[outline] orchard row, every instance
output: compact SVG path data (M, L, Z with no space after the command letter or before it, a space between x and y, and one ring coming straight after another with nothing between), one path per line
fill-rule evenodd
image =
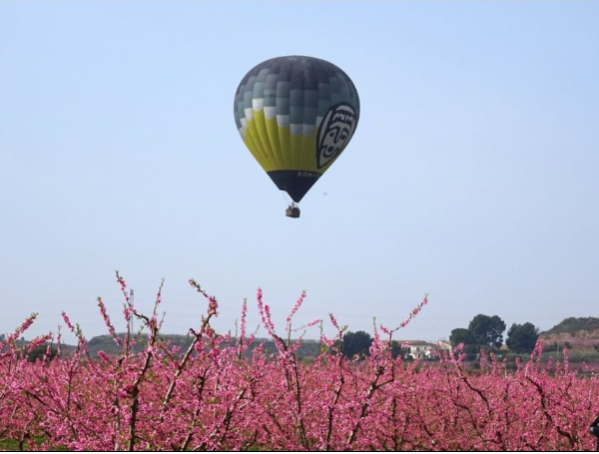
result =
M351 359L334 351L341 348L344 331L331 314L328 321L338 330L335 338L322 337L323 351L314 361L301 362L295 354L302 342L301 338L291 343L277 334L260 289L256 300L263 324L278 347L275 355L255 347L250 356L244 354L254 339L245 333L246 306L244 302L237 338L216 335L209 322L218 314L218 303L193 280L189 283L208 300L207 311L198 328L189 331L193 341L185 352L161 340L157 309L162 301L160 289L152 315L139 314L128 297L124 280L117 274L125 299L123 315L129 325L134 316L145 326L148 336L142 353L132 353L135 338L119 339L101 299L98 303L102 317L120 349L118 356L101 353L99 359L89 358L83 333L62 313L66 325L80 339L75 352L60 351L60 332L57 339L58 357L28 361L25 352L53 339L51 335L40 337L26 347L19 347L15 341L34 322L35 314L0 344L0 439L16 442L21 449L44 450L61 447L71 450L197 450L255 450L316 451L384 450L521 451L592 450L595 442L587 428L599 410L599 382L594 374L583 378L566 363L540 364L541 343L528 361L512 373L492 357L483 356L480 369L475 375L464 370L460 346L436 363L403 362L390 353L393 333L406 325L427 303L426 297L394 331L382 326L375 331L369 357ZM304 301L303 293L287 317L287 336L292 332L292 318Z

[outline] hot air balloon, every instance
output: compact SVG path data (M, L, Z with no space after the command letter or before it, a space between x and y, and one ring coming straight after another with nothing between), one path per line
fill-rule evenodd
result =
M249 71L241 81L235 94L234 107L235 122L242 139L253 156L279 189L287 192L293 201L286 211L288 217L299 218L300 211L297 205L316 182L330 167L342 153L354 134L359 120L360 104L357 90L348 75L334 64L321 59L303 56L287 56L270 59L259 64Z

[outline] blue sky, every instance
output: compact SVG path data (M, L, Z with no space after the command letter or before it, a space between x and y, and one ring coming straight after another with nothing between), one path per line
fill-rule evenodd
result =
M120 330L122 301L113 273L118 268L135 292L138 307L149 311L160 279L164 277L165 332L182 333L196 326L207 305L186 283L193 277L221 302L217 330L232 330L244 297L249 301L251 328L259 324L254 295L260 285L281 333L285 317L304 288L309 296L296 318L298 324L332 313L351 330L372 330L372 317L389 327L399 324L428 291L430 304L398 338L436 340L447 338L452 328L465 327L476 314L499 315L508 325L530 321L545 331L569 316L599 316L599 177L599 27L599 4L592 2L169 2L0 2L0 270L1 332L10 332L35 310L41 315L25 337L56 330L63 309L90 337L106 333L94 299L101 295ZM250 155L237 133L233 115L233 94L246 71L267 58L295 54L319 57L338 65L353 79L361 98L361 120L353 139L341 157L301 202L302 217L296 221L283 215L290 198L278 190Z

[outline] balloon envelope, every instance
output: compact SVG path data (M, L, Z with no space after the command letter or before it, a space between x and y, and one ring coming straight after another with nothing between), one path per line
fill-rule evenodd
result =
M360 111L360 102L355 86L347 74L331 63L317 58L301 56L289 56L270 59L256 66L245 75L238 87L235 95L234 108L235 119L238 130L247 147L278 188L287 192L295 202L299 202L310 189L335 161L347 146L357 127Z

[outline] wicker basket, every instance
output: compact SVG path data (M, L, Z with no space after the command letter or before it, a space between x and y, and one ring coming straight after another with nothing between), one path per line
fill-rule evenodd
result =
M299 218L300 216L300 209L297 207L288 207L286 211L286 216L288 217L295 218Z

